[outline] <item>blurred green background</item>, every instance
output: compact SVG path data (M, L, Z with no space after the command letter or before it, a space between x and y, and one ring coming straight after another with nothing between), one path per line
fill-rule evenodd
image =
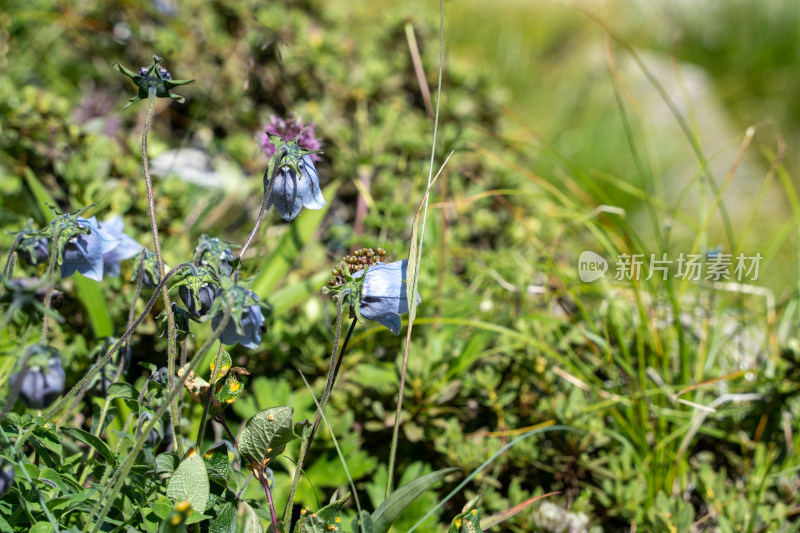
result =
M798 475L798 247L800 204L796 195L800 32L800 5L795 1L624 1L561 3L515 0L445 2L445 59L437 164L452 150L456 152L432 194L420 287L423 301L413 335L398 474L402 482L447 465L472 471L516 435L539 424L565 424L581 431L526 439L505 453L419 531L439 531L472 495L481 494L486 514L499 512L538 494L561 491L497 527L507 531L563 531L558 524L603 530L688 531L691 526L731 531L794 530L800 503ZM119 112L135 88L110 67L116 60L134 70L158 54L175 79L196 78L197 84L180 88L186 104L158 102L150 145L163 247L169 265L189 259L201 233L243 243L258 211L265 161L255 137L270 116L293 113L315 123L326 153L318 166L330 207L285 224L272 213L244 262L259 295L273 307L264 341L257 352L236 348L234 358L254 375L248 394L233 407L240 420L279 402L310 416L313 405L294 366L323 386L335 308L318 293L338 259L354 246L383 246L396 258L406 257L411 221L427 180L438 64L438 5L433 2L210 2L169 0L95 3L7 0L0 16L0 221L5 229L17 230L30 218L43 225L41 187L66 211L92 204L99 219L122 213L128 231L146 245L151 241L139 155L143 105ZM382 501L402 341L369 323L357 329L328 413L362 497L373 508ZM582 250L594 250L613 263L619 253L705 253L717 247L725 253L763 254L759 279L748 287L719 287L705 281L616 281L580 282L576 264ZM69 357L72 384L88 366L101 337L122 332L131 292L129 268L119 281L61 283L67 295L55 340ZM325 500L347 481L327 434L321 434L299 494L304 505ZM133 360L161 362L166 346L149 320L138 334ZM394 530L407 531L440 497L432 491L405 513ZM278 507L286 496L291 464L276 472ZM5 335L3 365L10 365L19 339ZM186 406L187 435L200 411ZM412 58L417 46L425 78L418 78ZM209 327L199 325L193 342L202 344Z

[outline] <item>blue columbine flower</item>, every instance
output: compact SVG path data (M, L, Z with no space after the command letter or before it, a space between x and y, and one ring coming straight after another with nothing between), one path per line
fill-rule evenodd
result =
M408 312L405 278L408 261L403 260L390 263L379 263L368 268L363 284L360 297L359 312L365 318L381 323L396 335L400 333L401 323L400 315ZM354 273L353 278L358 278L364 275L362 271ZM421 302L419 295L417 295L417 303Z
M78 227L84 229L88 228L90 232L85 234L81 233L70 238L64 246L62 251L61 274L62 278L70 277L76 271L91 279L98 281L102 281L104 270L104 255L110 252L120 243L119 239L99 227L95 217L88 219L78 216L77 221Z
M265 317L263 316L257 295L248 289L244 289L239 286L234 286L229 290L235 292L233 313L220 336L220 343L227 345L233 345L237 342L250 349L257 349L261 341ZM212 328L217 329L222 322L224 314L221 305L212 318Z
M187 285L181 285L179 288L179 295L189 312L196 317L201 317L207 314L210 310L216 297L220 291L218 287L212 283L202 283L195 290Z
M277 150L270 162L270 168L274 165L278 165L273 187L268 206L274 205L276 209L286 221L290 221L296 217L304 206L309 209L321 209L327 204L321 193L318 174L311 156L313 152L298 146L297 139L285 142L279 137L268 133L270 140ZM265 189L269 186L268 173L265 177L264 185Z
M320 190L318 175L310 155L304 155L297 164L297 169L290 166L282 166L277 174L270 201L285 220L290 221L297 216L303 207L310 209L321 209L327 204Z
M143 247L132 238L123 232L124 226L124 222L120 216L116 216L106 221L99 224L100 228L119 240L117 246L102 255L105 272L110 275L119 276L120 272L120 261L129 259L140 253Z
M20 396L29 407L42 409L50 405L63 393L65 386L65 373L58 355L54 352L47 361L47 366L30 365L21 377ZM10 377L11 386L15 387L20 375L19 373Z

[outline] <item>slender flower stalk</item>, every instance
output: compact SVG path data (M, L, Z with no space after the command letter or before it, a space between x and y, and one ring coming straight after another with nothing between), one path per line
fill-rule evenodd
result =
M17 246L21 241L23 239L24 235L20 233L15 238L11 246L5 265L3 272L3 276L10 281L13 277L14 268L16 263L16 259L18 254L16 252Z
M141 148L142 162L146 185L149 211L154 247L158 265L159 277L164 278L165 272L163 258L160 246L152 182L150 175L147 145L153 117L157 90L155 86L150 86L148 93L148 100L145 119L142 133ZM168 366L169 372L168 385L171 392L175 387L175 363L177 352L175 320L167 287L164 285L162 289L165 310L167 314L168 330ZM170 406L170 417L173 428L173 442L179 454L183 455L184 449L179 430L179 414L176 400Z
M271 491L269 485L269 481L266 474L263 470L259 468L258 478L261 483L267 497L271 518L273 526L275 533L280 533L278 526L278 521L272 496Z
M337 319L334 339L330 362L328 378L322 398L319 403L315 416L313 428L318 426L322 417L322 413L328 401L335 377L335 372L337 367L338 351L340 337L341 333L342 317L343 308L342 304L343 298L337 299ZM300 479L305 458L315 429L311 430L306 438L305 434L301 441L301 446L289 495L284 513L284 531L290 531L292 510L295 495Z
M275 178L279 169L279 165L274 164L269 166L265 172L264 180L265 184L262 202L255 224L239 255L240 260L244 255L244 254L252 242L262 221L267 208L270 204L270 201L275 182ZM285 151L285 147L281 149Z
M52 298L52 290L55 265L58 257L57 248L58 242L59 242L62 230L60 228L54 237L51 246L46 285L45 286L46 291L44 301L44 307L46 311L50 309ZM49 327L49 317L47 311L43 315L42 331L40 341L41 345L46 345L48 329ZM23 366L23 373L25 369Z

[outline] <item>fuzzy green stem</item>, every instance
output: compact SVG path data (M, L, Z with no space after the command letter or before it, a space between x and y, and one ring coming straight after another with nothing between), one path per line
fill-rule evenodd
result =
M316 412L313 428L318 426L322 417L322 413L329 398L333 383L337 364L338 349L341 332L342 312L343 311L342 304L343 298L341 294L337 301L337 317L334 341L331 356L327 383ZM291 519L291 511L294 503L294 499L299 482L305 457L307 453L314 433L314 429L309 433L308 437L303 437L292 484L284 513L284 531L290 531Z
M96 504L87 520L84 532L88 531L91 524L91 520L101 502L106 501L92 531L97 533L100 529L106 516L113 504L115 498L126 481L131 468L147 437L182 389L186 380L199 363L204 355L218 339L231 317L232 305L232 299L230 299L227 306L220 324L196 353L190 364L166 399L142 431L133 448L129 453L125 461L113 477Z
M17 255L16 248L23 238L23 234L18 234L15 238L11 246L6 262L3 272L3 276L8 280L13 279L13 273Z
M265 172L265 177L269 174L268 184L265 188L263 196L262 202L256 222L252 230L239 255L241 259L250 245L262 221L273 190L276 173L280 167L277 161L273 164L271 174L269 166Z
M150 175L147 148L148 137L151 128L155 105L156 88L151 86L148 92L148 102L142 134L141 147L142 162L146 185L149 211L155 253L160 277L164 278L165 272L164 263L159 241L158 231L152 182ZM176 343L176 326L167 287L165 285L162 290L165 310L167 314L168 328L168 369L169 373L168 382L170 391L175 388L175 361L177 352ZM173 429L173 442L180 455L185 452L179 430L179 415L177 401L170 406L170 416Z
M329 395L333 391L338 374L350 339L357 323L357 319L353 318L347 333L337 360L332 377L329 375L329 380L326 385L326 389L329 390ZM320 411L320 417L315 420L309 440L313 440L323 417Z
M53 237L53 240L51 244L50 256L48 266L48 270L46 284L45 286L46 290L44 301L44 309L49 312L52 299L52 287L54 274L55 264L57 260L57 244L60 239L63 228L59 228ZM46 345L48 329L49 327L49 318L47 311L43 314L42 332L39 344Z

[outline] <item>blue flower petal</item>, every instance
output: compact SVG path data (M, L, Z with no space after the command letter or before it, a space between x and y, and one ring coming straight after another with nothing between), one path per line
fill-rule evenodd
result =
M400 315L408 312L405 280L408 260L404 260L386 264L380 263L368 268L361 294L359 310L363 317L381 323L396 335L400 333L401 323ZM363 271L359 271L353 277L363 277ZM417 303L421 302L419 295L417 295Z
M103 254L103 259L105 271L109 274L115 276L119 276L120 270L120 261L129 259L140 253L143 247L133 239L124 233L124 222L120 216L116 216L100 224L100 228L119 241L116 247Z
M290 221L298 215L303 207L311 209L320 209L327 205L319 186L319 178L312 159L309 155L304 155L298 165L301 172L299 176L295 170L288 166L281 167L276 175L272 193L267 207L273 206L286 221Z
M227 345L233 345L237 343L241 344L247 348L254 349L258 348L262 338L261 328L264 318L259 305L252 305L245 308L242 313L240 321L241 325L241 331L237 330L235 321L229 320L220 336L220 343ZM216 314L212 319L212 329L218 328L222 321L223 314Z
M304 155L299 165L301 173L301 177L298 184L298 193L301 197L303 206L310 209L321 209L327 204L320 190L318 174L315 167L312 158L308 155Z
M290 221L298 215L302 207L302 202L298 194L296 173L288 167L282 167L276 175L270 203L274 203L275 208L286 221Z

